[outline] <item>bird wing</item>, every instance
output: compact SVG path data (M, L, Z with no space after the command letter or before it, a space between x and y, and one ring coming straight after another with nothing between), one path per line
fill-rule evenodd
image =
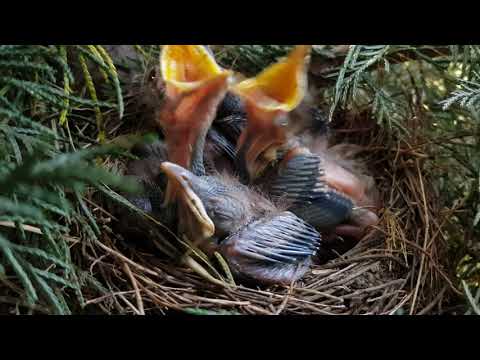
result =
M220 251L230 265L232 271L239 276L266 283L289 283L303 276L311 262L311 258L316 254L321 242L321 236L314 228L290 212L283 212L275 216L265 219L260 219L249 224L236 233L230 236L220 244Z
M290 159L287 163L280 171L278 175L271 183L270 192L275 198L282 198L292 204L290 210L303 219L316 227L324 229L332 227L344 221L349 217L353 207L353 202L345 195L327 185L323 179L324 175L322 163L322 158L317 155L308 153L298 155Z

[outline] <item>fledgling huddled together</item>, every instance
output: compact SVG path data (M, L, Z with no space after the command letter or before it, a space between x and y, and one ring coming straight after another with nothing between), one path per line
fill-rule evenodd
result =
M143 194L128 197L132 203L193 242L209 256L217 251L222 255L237 278L264 284L288 284L301 278L315 261L325 261L345 250L345 238L353 245L364 236L366 228L377 223L374 181L353 160L342 157L342 145L328 146L329 127L321 111L307 102L307 75L311 46L304 45L296 46L289 55L270 66L253 78L235 82L233 71L220 67L210 49L201 45L164 45L161 52L159 85L165 95L155 119L162 139L152 144L136 146L132 151L138 158L128 163L126 174L134 179L143 187Z

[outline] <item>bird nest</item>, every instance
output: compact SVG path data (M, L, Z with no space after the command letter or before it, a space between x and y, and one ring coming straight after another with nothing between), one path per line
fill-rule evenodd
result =
M446 269L452 268L447 263L444 229L453 210L443 209L441 196L435 191L431 157L433 150L412 119L409 135L390 132L377 125L369 113L339 114L333 122L334 141L354 143L362 147L361 155L366 161L382 195L383 207L380 213L381 221L351 250L326 264L313 266L302 279L287 286L259 287L235 283L221 258L210 260L190 248L187 257L174 255L179 242L167 234L169 230L163 229L166 238L146 239L157 246L153 248L128 241L114 231L115 217L104 208L96 207L92 210L104 230L99 240L82 247L81 261L106 289L103 294L87 294L87 310L99 307L106 313L136 314L184 312L203 314L396 314L400 313L421 314L441 312L447 300L457 291L452 282L453 277Z

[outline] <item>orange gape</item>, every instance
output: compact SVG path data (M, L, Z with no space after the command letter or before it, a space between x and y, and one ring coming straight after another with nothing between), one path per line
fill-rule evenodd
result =
M304 45L299 45L285 58L271 65L255 77L241 81L230 89L244 100L248 116L247 126L243 131L238 142L237 151L245 156L242 160L244 168L248 171L250 179L255 179L266 167L267 161L269 157L275 157L277 151L287 140L284 126L278 122L301 103L305 93L307 84L307 78L305 70L310 52L310 46ZM267 160L261 157L267 155Z
M197 142L204 132L208 130L215 116L216 108L226 93L231 72L220 67L210 53L202 45L165 45L162 50L161 61L162 80L165 84L165 90L166 100L158 119L158 124L162 129L166 138L169 160L188 169L191 167L192 153Z

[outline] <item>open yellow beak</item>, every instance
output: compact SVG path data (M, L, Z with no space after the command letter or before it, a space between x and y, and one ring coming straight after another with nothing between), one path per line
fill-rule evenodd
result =
M248 79L232 86L232 91L244 99L248 117L248 122L238 141L237 158L241 173L248 176L251 181L260 174L270 162L276 159L277 151L287 140L286 115L293 110L302 102L307 90L307 68L311 45L299 45L285 58L270 66L254 78Z
M227 74L223 73L218 76L205 81L200 87L187 93L181 93L176 98L170 91L170 99L174 105L173 109L165 105L162 114L157 120L164 133L168 151L168 157L170 161L189 169L191 166L192 155L201 138L204 137L214 119L218 105L223 98L227 90ZM172 90L178 94L178 89L174 88ZM197 149L197 151L203 151L203 149Z
M215 78L221 76L225 77L231 75L230 71L222 68L217 64L212 54L202 45L164 45L162 49L160 61L161 73L167 87L167 92L182 93L191 91L199 88L206 83Z
M233 91L247 100L253 102L255 106L265 111L282 111L289 112L296 108L304 98L307 86L306 72L305 70L311 49L311 45L298 45L294 49L287 57L270 66L254 78L248 79L241 82L232 87Z
M191 165L192 154L200 138L205 135L215 117L217 108L227 92L230 79L231 71L221 68L203 45L165 45L162 49L160 62L163 80L165 84L165 90L166 100L156 121L160 126L166 138L169 160L189 169Z

